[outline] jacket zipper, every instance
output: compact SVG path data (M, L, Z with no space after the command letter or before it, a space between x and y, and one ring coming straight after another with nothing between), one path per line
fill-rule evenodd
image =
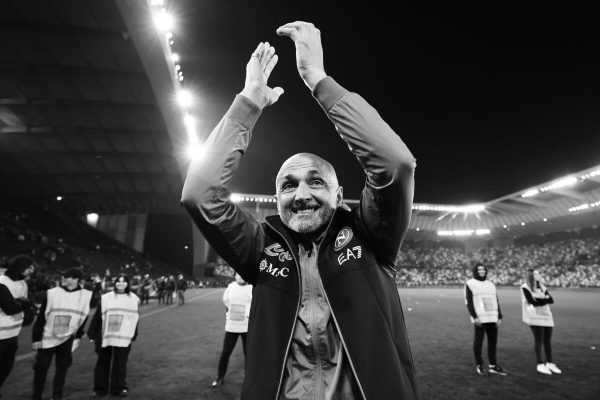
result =
M292 250L293 248L288 241L285 236L278 231L267 221L265 221L268 226L282 238L290 250L294 259L296 265L298 282L299 286L300 295L298 297L298 301L293 324L289 339L287 344L283 362L280 372L280 376L277 390L275 400L279 398L287 357L295 329L297 319L302 297L301 294L302 288L302 284L300 274L300 268L298 260L296 254Z
M322 283L321 278L319 274L319 283L324 294L332 316L341 340L343 348L345 352L351 367L354 377L361 392L362 398L366 400L365 394L357 374L349 352L347 351L347 347L340 328L330 303L326 292ZM318 261L318 254L317 259Z

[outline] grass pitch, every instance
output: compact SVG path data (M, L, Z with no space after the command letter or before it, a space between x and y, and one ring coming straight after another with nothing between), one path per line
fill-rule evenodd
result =
M531 330L521 320L520 298L518 288L500 289L498 295L504 319L499 329L498 362L510 372L509 376L480 377L476 375L472 350L473 331L462 296L462 288L434 288L430 289L399 289L413 355L423 399L444 400L507 399L547 400L570 399L600 399L600 291L550 289L556 303L552 307L556 324L552 341L555 362L563 371L562 375L545 376L536 372ZM214 389L209 386L215 377L224 333L224 308L221 298L224 289L198 289L186 291L186 305L158 306L155 301L142 308L138 339L133 344L128 366L128 381L131 399L162 399L173 400L204 399L227 400L238 399L244 374L244 360L240 341L231 356L225 385ZM25 400L31 397L34 356L30 349L31 327L21 331L16 364L1 391L3 400ZM85 339L74 355L65 386L65 398L70 400L90 398L93 386L93 371L96 359L92 344ZM45 393L50 398L54 367L49 370ZM484 341L483 356L487 363L486 346Z

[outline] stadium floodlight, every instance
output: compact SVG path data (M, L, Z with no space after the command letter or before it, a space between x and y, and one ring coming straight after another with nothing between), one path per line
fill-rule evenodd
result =
M476 231L475 229L475 234L478 235L486 235L491 233L490 229L477 229Z
M414 204L413 207L414 210L423 211L436 211L441 212L464 213L477 213L485 211L485 205L481 204L475 204L459 206L449 205L418 204Z
M186 108L190 107L193 103L193 97L190 91L186 89L182 89L177 92L177 101L181 107Z
M195 144L199 141L198 140L196 132L196 121L194 117L188 114L187 113L184 117L184 123L188 137L188 142L191 144Z
M521 226L525 226L525 222L521 222Z
M577 178L576 178L572 176L568 177L562 178L558 180L547 186L541 188L540 191L542 192L549 191L549 190L561 188L573 185L573 184L577 183Z
M543 221L546 222L548 221L548 218L543 218Z
M538 189L532 189L527 191L520 196L523 198L532 197L540 193Z
M587 203L586 203L578 206L572 207L567 210L570 212L574 212L584 210L589 208L591 206Z
M236 193L232 193L230 196L230 200L235 203L242 201L242 197L241 195Z
M170 57L172 62L176 63L180 61L180 56L176 53L172 53Z
M99 216L97 213L88 213L86 216L86 218L87 224L95 228L97 227Z
M62 196L57 196L56 199L57 201L61 201L62 200Z
M204 148L201 144L197 143L192 143L194 144L189 144L186 150L187 157L191 160L196 159L202 156L203 154Z
M169 32L173 29L175 22L173 16L164 9L157 10L153 14L153 19L156 29L160 32L165 32L163 33Z

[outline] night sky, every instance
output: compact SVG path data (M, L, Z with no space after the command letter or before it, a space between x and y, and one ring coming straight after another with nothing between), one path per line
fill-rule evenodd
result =
M298 152L313 152L334 163L346 198L357 199L364 184L363 172L297 74L293 41L275 34L276 27L297 20L313 22L321 31L326 72L349 90L360 94L373 105L417 157L415 202L454 204L489 201L564 175L600 164L600 38L593 10L577 9L492 8L412 9L393 2L363 1L359 7L348 1L333 2L315 1L301 2L267 1L179 0L171 3L179 21L173 50L180 54L185 86L192 88L197 99L194 111L200 122L199 130L205 138L243 87L246 62L259 41L269 41L276 49L280 59L270 78L270 86L281 86L286 91L276 104L265 110L254 130L254 137L233 185L236 192L273 194L275 174L286 157Z

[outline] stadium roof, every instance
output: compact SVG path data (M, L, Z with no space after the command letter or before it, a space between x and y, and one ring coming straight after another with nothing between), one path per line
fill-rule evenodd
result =
M158 211L177 211L181 189L183 164L177 156L178 134L184 132L182 111L173 104L173 95L178 85L173 65L167 61L164 40L153 28L148 6L141 1L33 1L11 0L3 3L0 24L2 35L0 42L0 184L4 197L50 200L61 195L64 206L76 213L132 213Z

